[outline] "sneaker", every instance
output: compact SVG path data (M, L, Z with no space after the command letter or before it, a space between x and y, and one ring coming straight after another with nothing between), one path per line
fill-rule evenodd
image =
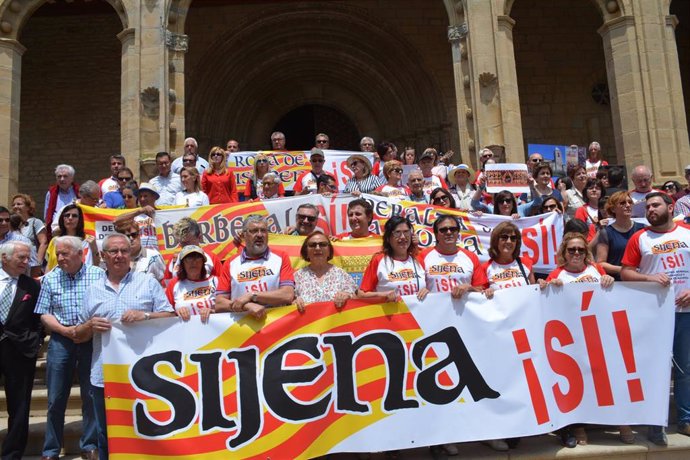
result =
M658 426L649 426L647 436L649 441L658 446L664 447L668 446L668 440L665 432L664 427Z
M635 441L635 436L630 426L624 425L623 425L619 427L619 437L621 441L622 442L626 444L633 444Z
M562 445L567 448L575 448L577 445L577 439L572 435L568 429L564 428L563 428L560 433L560 437Z
M509 447L505 440L501 439L496 439L494 440L490 440L482 441L482 443L488 446L493 449L493 450L502 452L510 450L509 449Z
M686 436L690 436L690 424L686 423L682 423L678 425L677 431L678 433Z
M444 444L440 446L441 450L448 456L455 456L459 454L459 450L455 444L450 443L448 444Z

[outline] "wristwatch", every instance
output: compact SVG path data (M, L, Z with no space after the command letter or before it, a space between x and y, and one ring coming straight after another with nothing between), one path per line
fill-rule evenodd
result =
M151 316L152 315L148 312L145 312L144 315L144 320L149 320Z
M258 294L257 293L253 293L251 297L251 301L254 303L256 303L258 298Z

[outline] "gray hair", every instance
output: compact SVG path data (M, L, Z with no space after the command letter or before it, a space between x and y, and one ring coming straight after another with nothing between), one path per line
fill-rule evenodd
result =
M256 214L252 214L248 216L247 216L243 223L242 230L244 232L246 232L250 224L254 223L259 224L263 224L268 225L268 221L267 220L264 216Z
M112 233L107 235L106 235L103 240L102 245L103 251L107 251L107 250L109 246L110 240L117 238L126 241L128 247L131 248L131 244L129 239L126 235L118 233Z
M275 131L277 132L273 132L270 137L271 140L274 140L274 137L278 136L282 136L284 139L285 137L284 133L283 133L279 131Z
M366 136L360 140L360 147L366 141L370 141L373 145L374 143L374 142L373 138Z
M187 145L188 141L190 141L192 142L194 146L198 148L198 144L195 138L191 137L189 137L184 140L183 146L186 145Z
M329 136L327 134L323 133L318 133L315 137L317 140L319 137L323 137L327 140L329 140Z
M31 246L23 241L11 240L13 241L8 241L0 245L0 257L3 256L11 257L14 253L17 246L22 246L31 251Z
M588 151L592 149L593 147L597 147L597 148L601 149L599 142L595 141L594 141L592 142L591 142L588 148Z
M409 177L413 175L422 175L423 178L423 173L420 168L416 168L409 172L408 176L408 180L409 182Z
M278 185L281 181L277 173L273 171L271 171L266 173L265 173L262 179L262 183L263 182L267 179L265 178L270 178L274 179Z
M67 171L68 174L72 177L74 177L75 173L75 169L70 165L66 164L59 164L55 169L55 175L56 175L61 171Z
M316 217L318 218L320 214L318 207L310 203L306 203L299 206L298 205L297 211L299 211L301 209L310 209L315 211L316 213Z
M55 245L64 244L70 247L74 251L81 252L83 249L82 245L82 241L79 237L64 235L66 236L60 236L55 238Z
M191 234L197 237L201 237L201 229L197 221L189 217L184 217L179 220L173 225L173 234L178 240L182 240L186 235Z
M100 194L100 189L98 185L95 181L91 180L86 181L80 185L79 191L80 193L84 193L88 195Z
M652 175L652 171L651 170L648 166L644 165L639 165L634 168L632 173L632 177L636 178L640 176L641 175L645 175L649 174L650 176Z

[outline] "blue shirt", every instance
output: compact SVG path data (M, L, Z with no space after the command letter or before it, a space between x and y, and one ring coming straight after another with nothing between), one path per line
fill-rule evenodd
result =
M125 207L124 199L121 192L119 190L115 191L109 192L104 195L103 200L108 208L113 209L120 209Z
M51 271L43 278L40 292L34 312L40 315L46 314L53 315L63 326L73 326L79 323L79 316L83 303L85 291L90 285L94 284L104 276L104 270L94 266L83 264L79 271L72 276L58 267Z
M160 284L150 275L130 271L120 282L116 289L105 275L86 289L84 302L79 314L79 323L84 323L94 316L107 318L111 321L119 321L123 313L128 310L137 310L147 312L174 312ZM90 380L92 385L100 387L104 386L102 355L102 337L100 333L93 333L93 349Z

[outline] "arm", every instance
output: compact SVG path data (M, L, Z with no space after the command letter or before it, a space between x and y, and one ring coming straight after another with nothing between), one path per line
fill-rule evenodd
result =
M670 286L671 282L667 274L663 273L659 273L652 275L648 275L637 272L636 268L631 266L623 265L620 273L622 281L633 281L652 282L656 282L666 287Z
M596 246L595 261L601 265L609 275L613 275L620 274L622 267L608 263L607 261L609 249L608 245L600 241Z
M292 303L294 299L294 286L284 286L272 291L246 293L234 300L235 308L241 308L250 303L255 303L267 307L288 305Z
M54 315L48 314L41 314L41 322L47 331L53 333L57 333L66 337L73 339L75 326L70 327L62 325L57 319Z
M44 226L36 235L36 238L38 243L37 254L38 263L42 265L48 247L48 243L47 232Z
M131 220L132 220L137 216L141 214L145 214L150 217L154 217L155 213L155 208L148 206L140 207L136 208L131 211L118 215L115 219L113 223L115 225Z
M131 309L124 312L121 317L121 321L124 323L129 323L138 321L142 321L146 319L146 312L139 310L135 310ZM176 316L174 312L164 311L159 311L157 312L149 312L149 319L152 319Z

